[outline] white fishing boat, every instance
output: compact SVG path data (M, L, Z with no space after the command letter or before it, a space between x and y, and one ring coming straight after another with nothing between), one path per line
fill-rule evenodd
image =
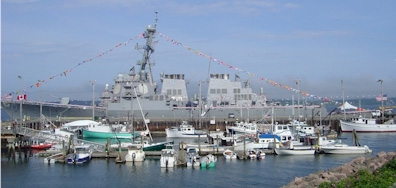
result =
M351 121L346 121L340 120L341 128L342 132L351 132L354 130L357 132L396 132L396 124L395 124L393 119L390 120L382 124L378 124L375 119L369 118L365 118L361 116L357 117L351 118Z
M145 160L145 153L141 145L136 145L134 146L129 146L128 148L128 152L125 157L125 161L128 162L141 162Z
M322 146L321 149L324 153L333 154L361 154L370 153L373 151L371 150L370 150L368 146L364 145L365 146L350 146L346 144L341 143L341 140L339 140L338 143L330 145Z
M187 147L186 151L186 155L187 167L199 167L200 165L200 157L198 153L198 149L194 147Z
M233 151L229 149L225 150L223 153L223 157L224 155L225 159L230 160L237 159L237 154Z
M162 149L161 153L160 164L161 168L173 168L175 166L176 160L176 153L174 147L173 149L173 145L167 145L165 149Z
M181 124L177 127L166 128L165 130L167 137L185 137L198 138L198 136L205 138L207 137L207 134L205 132L196 130L195 129L192 125L188 124L187 121L183 121L182 124Z
M78 146L74 146L74 153L69 155L68 155L67 159L67 163L70 164L78 164L85 163L91 160L92 155L93 151L90 145L76 145Z
M226 126L226 129L229 133L234 134L247 134L251 135L252 134L256 134L258 131L258 127L256 122L251 122L251 123L241 121L243 122L236 122L234 126Z

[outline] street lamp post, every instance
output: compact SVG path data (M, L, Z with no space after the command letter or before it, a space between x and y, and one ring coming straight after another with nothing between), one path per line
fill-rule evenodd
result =
M295 80L294 80L297 86L297 90L298 90L297 94L298 98L298 105L297 103L298 111L298 121L300 121L300 110L299 101L300 95L299 82L302 80L297 79Z
M384 109L385 111L383 104L383 97L384 99L383 94L383 80L381 79L376 82L379 82L381 83L381 99L380 97L381 101L381 105L382 109L381 107L382 119L382 123L384 123L384 111L385 113Z
M95 121L95 110L94 95L94 90L95 92L94 88L96 80L91 80L90 82L92 85L92 120Z
M22 101L20 97L18 97L20 104L20 125L21 127L23 123L22 112ZM18 76L19 80L20 80L20 84L19 95L21 95L22 91L22 76Z

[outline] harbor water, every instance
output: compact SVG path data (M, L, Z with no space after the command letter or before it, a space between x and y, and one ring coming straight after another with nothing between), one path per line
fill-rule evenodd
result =
M1 187L5 188L12 187L29 187L54 188L87 187L91 188L100 187L212 187L281 187L287 184L296 177L302 177L321 170L326 170L333 167L340 166L351 161L353 159L362 156L368 157L373 156L382 151L388 152L396 151L396 145L395 143L396 133L358 133L359 138L361 145L367 145L372 149L373 153L369 154L347 155L324 154L308 156L287 156L267 155L263 160L242 160L226 161L222 155L218 155L218 160L215 168L209 169L205 169L185 167L177 167L170 169L161 169L160 164L159 157L149 157L143 162L116 164L114 158L108 159L100 159L94 158L89 163L81 165L55 164L45 164L42 157L34 156L27 159L17 157L16 161L10 160L2 152L1 173ZM344 143L352 144L352 133L342 133L340 137ZM181 140L175 140L176 145ZM156 138L164 140L165 138Z

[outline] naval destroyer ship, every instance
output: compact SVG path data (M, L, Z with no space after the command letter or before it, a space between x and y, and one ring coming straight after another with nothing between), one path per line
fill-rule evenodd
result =
M271 116L282 117L289 117L293 114L295 106L290 106L268 105L267 100L262 88L259 94L254 93L248 81L242 82L237 75L233 81L228 74L210 74L207 93L205 101L200 93L194 95L190 101L187 90L187 84L184 74L161 74L160 79L162 84L162 88L154 81L150 57L154 52L153 40L156 32L158 19L156 17L154 25L148 25L143 35L146 43L142 45L137 44L135 48L143 54L141 59L126 73L119 73L116 77L111 87L107 84L100 96L100 104L95 109L95 117L104 117L114 120L126 120L131 117L142 120L143 118L149 121L163 121L174 120L178 121L185 120L214 119L224 121L231 119L250 120L260 121ZM88 117L92 116L92 106L88 106L52 104L42 104L43 114L51 118L55 114L72 117L79 117L83 116ZM23 109L24 116L35 117L39 117L39 103L30 103L24 100ZM2 108L9 114L18 114L19 110L19 101L6 104L2 104ZM318 106L304 106L300 105L299 108L312 109L312 114L316 114L320 110ZM322 113L326 110L322 106Z

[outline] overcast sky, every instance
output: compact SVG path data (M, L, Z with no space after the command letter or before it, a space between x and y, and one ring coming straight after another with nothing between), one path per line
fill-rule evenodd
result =
M92 86L89 80L95 80L95 95L98 96L106 84L111 84L118 73L125 73L141 59L141 53L135 50L136 43L144 44L144 40L136 37L143 33L148 24L154 24L155 16L154 12L158 10L158 19L155 52L152 58L156 65L152 67L155 80L159 81L159 73L182 73L189 82L188 87L190 94L198 91L198 81L207 79L209 73L228 73L233 80L235 74L239 75L243 81L248 79L256 92L262 87L269 98L291 98L295 93L284 88L298 88L293 80L300 80L299 89L315 96L327 97L331 99L341 99L341 80L343 80L345 96L353 98L359 97L372 98L381 93L381 85L377 80L382 79L384 94L396 97L396 1L391 0L377 1L294 1L234 0L220 1L206 0L194 1L130 0L79 0L55 1L33 0L1 0L1 95L18 92L21 85L30 100L39 100L40 90L36 85L39 79L46 82L41 85L43 100L54 101L58 97L70 97L71 99L88 100L92 99ZM181 45L176 45L159 36L160 33L169 37L197 51L217 59L233 67L225 66L190 51ZM270 80L283 85L281 87L267 82ZM83 62L89 59L93 61Z

